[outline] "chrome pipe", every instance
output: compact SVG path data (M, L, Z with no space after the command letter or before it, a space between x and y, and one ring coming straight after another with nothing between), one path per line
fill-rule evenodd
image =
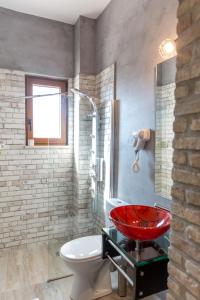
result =
M140 259L140 243L137 239L136 241L136 245L135 249L136 255L136 261L139 261Z
M135 268L135 266L131 260L127 257L125 255L113 242L109 239L107 239L107 240L114 249L120 254L129 265L133 268Z
M134 286L134 282L132 280L125 272L109 255L107 255L107 257L116 268L122 275L129 283L132 287Z
M125 277L119 272L118 273L118 294L120 297L124 297L127 296L127 282ZM120 262L120 266L127 275L127 264L121 256L120 259L121 257ZM117 262L116 259L115 262Z
M96 112L97 112L97 108L95 102L94 102L92 97L91 97L86 93L85 92L80 90L76 88L71 88L71 92L80 96L80 97L84 97L88 99L91 104L93 108L93 111Z
M38 98L45 97L53 96L58 95L66 95L69 93L66 91L64 92L57 93L47 94L38 95L22 96L1 96L1 98L6 100L7 99L20 99L24 98L25 100L28 99Z

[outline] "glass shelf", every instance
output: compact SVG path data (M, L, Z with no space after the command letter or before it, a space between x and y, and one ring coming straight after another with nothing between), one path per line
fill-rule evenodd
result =
M139 241L130 240L127 238L113 227L108 228L103 228L102 230L104 235L106 235L115 245L119 249L123 252L125 256L127 256L136 267L138 267L153 263L154 262L162 260L168 260L168 253L169 241L168 232L158 238L154 240L148 241L143 241L139 242Z

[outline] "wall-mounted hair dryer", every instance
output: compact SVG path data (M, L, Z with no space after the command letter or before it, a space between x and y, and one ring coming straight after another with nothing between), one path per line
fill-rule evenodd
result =
M144 149L145 147L146 142L150 140L150 129L142 129L137 132L133 132L134 140L133 146L135 151L135 159L132 165L133 171L135 172L139 172L140 168L139 167L139 151Z
M137 132L134 132L133 135L135 140L134 141L134 146L133 144L135 151L139 151L144 149L146 142L150 140L150 129L142 129Z

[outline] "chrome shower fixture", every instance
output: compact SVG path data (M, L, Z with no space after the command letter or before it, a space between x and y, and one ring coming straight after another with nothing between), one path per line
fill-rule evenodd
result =
M94 112L97 112L97 108L96 105L92 99L92 97L90 97L84 92L76 88L71 88L71 92L75 94L77 94L81 97L84 97L88 99L91 104L93 108Z
M91 118L92 122L92 131L90 135L91 139L90 159L89 178L90 178L89 185L89 189L93 203L92 207L93 213L97 213L97 205L98 197L97 192L98 186L98 182L101 179L97 171L100 172L100 165L98 168L97 163L98 147L99 133L98 133L100 121L99 123L99 116L97 107L92 97L91 97L86 93L85 92L75 88L72 88L71 91L73 93L80 96L84 100L88 100L92 106L92 111L90 110L89 114L86 116Z
M67 97L68 97L68 91L65 91L57 93L43 94L34 95L24 96L1 96L2 99L0 99L1 100L5 100L7 99L11 100L14 99L12 100L17 99L22 99L22 98L26 100L30 99L39 98L52 96L59 95L63 95Z
M86 97L89 98L89 96L84 92L76 88L71 88L71 92L75 93L73 94L78 94L82 97Z

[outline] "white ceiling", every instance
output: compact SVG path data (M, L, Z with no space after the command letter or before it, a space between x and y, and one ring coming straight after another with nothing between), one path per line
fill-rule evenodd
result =
M79 16L80 15L96 19L101 13L111 0L0 0L0 7L2 7L21 12L33 15L55 20L60 21L71 24L74 24Z

